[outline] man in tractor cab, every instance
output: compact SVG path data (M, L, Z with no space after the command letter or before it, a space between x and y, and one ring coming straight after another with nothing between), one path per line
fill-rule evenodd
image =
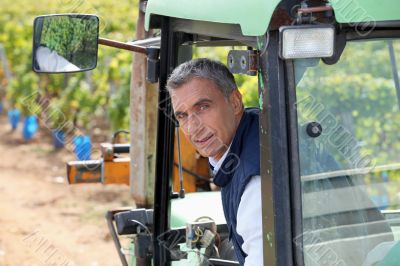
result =
M173 71L168 80L166 86L170 94L175 116L185 135L201 155L209 158L210 167L213 171L213 182L221 188L221 194L224 212L230 235L240 265L263 265L261 195L260 158L259 141L259 110L254 108L245 109L242 100L242 96L238 89L232 74L222 63L208 59L203 58L189 61L182 64Z

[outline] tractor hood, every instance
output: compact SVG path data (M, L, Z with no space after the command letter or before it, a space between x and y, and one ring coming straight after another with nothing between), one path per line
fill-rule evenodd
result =
M187 193L183 199L175 199L171 201L171 220L170 222L171 228L174 228L186 226L186 222L193 222L197 219L204 216L212 218L217 224L225 224L226 222L223 211L221 197L220 192L197 192L195 193Z
M289 10L300 1L294 0L249 0L245 1L241 0L232 0L228 1L222 0L201 0L197 1L187 0L148 0L145 18L145 29L149 30L151 17L155 15L191 20L240 25L243 36L259 36L264 35L267 30L274 11L279 4ZM336 20L340 23L378 22L400 20L400 6L394 0L329 0L335 12Z

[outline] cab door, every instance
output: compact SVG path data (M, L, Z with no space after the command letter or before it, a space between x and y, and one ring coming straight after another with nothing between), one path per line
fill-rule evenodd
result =
M398 30L374 32L365 38L347 36L348 40L339 61L331 66L320 59L296 59L288 64L293 72L293 86L296 100L293 109L296 115L296 144L293 148L299 160L301 199L301 219L296 221L301 228L301 233L293 236L294 247L304 256L304 265L394 265L394 259L400 255L399 211L400 207L400 89L399 81L400 39L394 38Z

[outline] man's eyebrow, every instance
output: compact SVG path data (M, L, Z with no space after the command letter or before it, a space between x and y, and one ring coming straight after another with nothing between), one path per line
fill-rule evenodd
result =
M174 113L175 117L182 115L185 115L186 113L187 112L178 111Z
M193 104L192 108L195 107L196 107L205 103L210 103L214 102L210 99L206 98L202 98L197 101L197 102ZM179 115L186 115L187 113L188 112L180 111L176 111L174 114L176 118Z
M204 103L210 103L214 102L210 99L206 98L203 98L199 99L194 105L193 103L193 107L199 106L200 105Z

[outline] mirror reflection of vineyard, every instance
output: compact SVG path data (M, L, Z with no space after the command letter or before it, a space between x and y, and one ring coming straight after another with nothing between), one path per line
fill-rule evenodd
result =
M62 56L70 62L78 66L82 69L93 67L93 62L97 52L96 45L97 47L97 25L95 19L85 18L72 18L65 16L58 16L54 17L48 17L43 19L42 37L41 35L40 45L48 47L51 51L56 51L58 55Z

